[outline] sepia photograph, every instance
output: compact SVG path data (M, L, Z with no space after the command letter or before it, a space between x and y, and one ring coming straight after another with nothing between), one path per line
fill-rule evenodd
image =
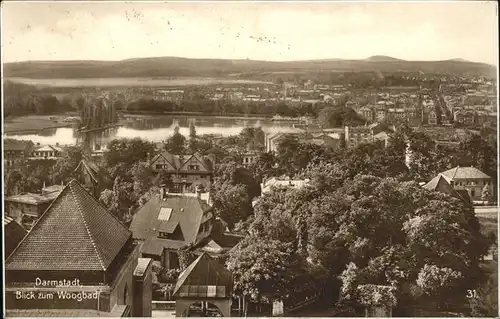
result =
M498 3L494 1L5 1L1 2L1 80L3 208L2 265L2 317L155 317L160 318L193 317L444 317L499 318L498 268L498 68L499 62Z

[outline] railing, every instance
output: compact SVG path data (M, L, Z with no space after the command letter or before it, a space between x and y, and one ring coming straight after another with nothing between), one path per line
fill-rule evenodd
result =
M152 303L152 310L171 310L175 309L175 306L176 302L174 301L161 301L153 300Z

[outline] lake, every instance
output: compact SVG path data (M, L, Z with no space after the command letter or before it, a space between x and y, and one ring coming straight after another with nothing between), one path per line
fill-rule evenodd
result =
M268 82L248 80L238 79L216 78L196 77L157 78L139 78L135 77L127 78L91 78L57 79L35 79L27 78L9 77L7 80L17 83L47 87L69 88L80 87L164 87L195 86L238 84L263 84Z
M188 137L190 123L195 123L197 135L215 134L225 136L238 135L244 127L260 127L266 132L287 132L298 131L293 126L294 122L290 121L286 121L274 122L270 119L217 117L203 116L178 116L158 115L156 116L128 116L120 122L123 126L113 129L107 139L120 138L133 138L137 137L154 142L159 142L163 141L173 134L175 126L179 126L181 134ZM58 143L61 145L74 145L77 141L77 136L72 128L55 128L43 130L37 134L9 134L4 136L21 140L29 140L42 145L54 145Z

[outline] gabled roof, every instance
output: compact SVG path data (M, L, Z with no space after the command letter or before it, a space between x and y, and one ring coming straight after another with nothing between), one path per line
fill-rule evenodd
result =
M468 194L467 190L457 190L453 188L450 183L451 179L441 174L439 174L426 184L422 187L431 191L438 191L444 193L461 200L468 204L471 203L469 194Z
M152 197L149 201L144 204L134 216L130 228L133 233L133 237L137 239L146 239L157 236L158 231L174 231L178 224L183 234L185 244L195 243L197 237L204 213L210 211L211 207L206 203L197 197L168 194L166 199L162 200L159 194ZM162 220L158 220L161 208L172 208L168 221Z
M474 167L462 167L458 166L454 168L440 173L441 174L451 179L451 180L462 179L485 179L492 178L478 169Z
M193 158L194 158L202 165L201 169L195 172L211 172L212 170L213 163L210 162L210 160L197 153L185 155L173 155L166 151L162 151L164 152L158 154L150 161L150 165L151 165L161 158L165 159L172 167L176 171L183 169L183 171L193 171L188 168L184 170L184 166Z
M231 296L231 294L233 283L232 273L222 265L207 254L203 253L194 261L179 275L174 291L174 295L176 295L182 287L189 286L199 286L203 287L212 286L225 286L224 296L219 296L222 297ZM198 289L198 293L203 293L207 294L207 289Z
M74 171L82 170L82 172L89 174L89 175L95 183L98 183L100 178L99 179L98 168L90 160L83 158L77 166Z
M21 243L6 261L6 270L79 270L83 271L96 270L106 270L131 236L130 232L116 217L111 214L75 180L72 180L64 189L44 213Z

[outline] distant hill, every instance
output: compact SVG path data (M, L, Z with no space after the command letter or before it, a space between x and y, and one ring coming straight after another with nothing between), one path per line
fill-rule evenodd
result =
M363 60L347 60L337 59L281 62L246 60L202 59L192 59L173 57L138 58L119 61L34 61L10 63L4 64L4 76L38 79L71 78L99 78L132 77L178 77L189 76L224 77L230 74L242 73L283 72L360 72L367 71L396 72L400 71L451 74L465 74L495 76L496 72L494 65L457 60L437 61L407 61L385 56L373 56Z
M403 60L391 57L390 56L376 55L377 56L372 56L366 59L365 60L365 61L376 62L393 62L398 61L402 62L406 60Z

